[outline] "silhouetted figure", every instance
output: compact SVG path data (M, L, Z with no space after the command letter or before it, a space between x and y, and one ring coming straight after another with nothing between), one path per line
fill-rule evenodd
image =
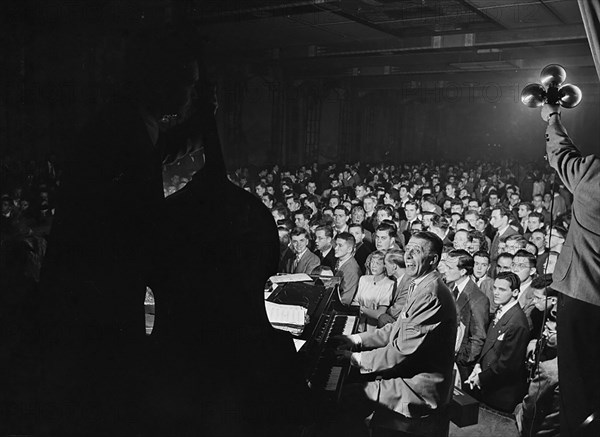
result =
M40 390L42 418L40 425L40 435L134 435L139 427L140 382L145 366L141 358L145 339L144 314L144 299L151 257L157 243L159 218L163 203L162 164L201 146L202 114L193 114L189 111L199 70L192 49L181 35L169 29L145 33L127 55L123 90L88 123L66 154L59 201L41 279L42 338L43 342L42 378ZM170 129L160 124L166 115L184 121Z
M215 126L210 144L205 147L206 164L185 187L167 199L164 241L157 264L155 280L152 285L156 302L156 320L151 338L153 342L152 361L157 363L154 376L147 386L146 398L148 433L159 436L292 436L301 433L306 409L310 406L305 396L307 389L290 334L272 328L266 316L263 291L267 279L277 272L279 256L279 240L276 226L269 211L255 196L236 186L226 178ZM219 210L222 220L214 220L214 212Z

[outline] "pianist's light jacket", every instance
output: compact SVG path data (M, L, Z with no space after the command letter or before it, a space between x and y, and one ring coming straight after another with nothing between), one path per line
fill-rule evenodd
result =
M422 417L441 407L445 407L450 399L457 321L454 299L437 271L433 271L420 281L410 295L404 308L395 323L387 325L373 332L360 334L361 345L360 362L361 373L374 373L375 380L368 382L364 388L368 397L408 417Z

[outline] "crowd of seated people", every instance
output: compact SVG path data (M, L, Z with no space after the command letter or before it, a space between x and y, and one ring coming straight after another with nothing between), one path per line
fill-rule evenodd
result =
M568 230L570 195L547 170L534 170L519 180L507 166L468 162L456 165L432 165L374 166L348 165L338 172L331 166L321 172L317 165L281 172L277 168L259 171L253 187L243 171L231 175L232 180L257 195L270 210L278 226L281 245L281 273L330 273L341 278L342 304L360 306L360 331L371 331L397 320L405 301L409 282L404 277L403 248L414 233L425 230L433 232L444 242L444 249L438 269L455 297L459 331L455 347L457 376L456 384L491 408L509 414L515 412L522 435L535 435L542 428L557 433L558 421L556 355L545 350L556 346L544 341L549 329L556 333L555 300L550 278ZM538 382L553 377L551 389ZM535 363L534 370L526 368L528 362Z
M432 162L417 164L378 164L312 165L286 171L278 166L256 171L240 168L228 175L232 182L255 194L270 211L277 225L280 239L280 273L332 274L341 277L340 294L343 304L360 306L360 331L376 330L397 319L407 298L408 284L404 274L403 247L417 231L431 231L443 241L444 249L438 269L454 294L459 325L456 352L457 384L492 408L511 413L517 408L517 418L527 424L519 427L524 435L534 435L540 426L556 426L557 420L542 420L531 413L538 399L534 383L542 377L539 372L552 372L556 363L555 355L540 350L554 346L546 340L549 329L556 332L555 301L549 278L564 243L570 220L571 195L545 163L522 165L509 162L495 163L466 160L452 165ZM2 252L8 254L16 241L28 241L39 271L53 208L53 195L60 182L60 173L53 157L42 162L42 166L23 166L15 173L15 162L3 162L3 167L11 166L10 178L2 178ZM169 176L165 182L165 195L170 195L185 185L192 175L187 173ZM558 409L552 398L536 414L546 416L556 414ZM550 361L528 375L526 364L533 355L536 363Z

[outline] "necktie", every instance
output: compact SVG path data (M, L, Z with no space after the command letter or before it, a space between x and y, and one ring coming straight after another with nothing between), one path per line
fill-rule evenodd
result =
M299 263L300 257L298 256L297 255L293 262L292 269L292 273L295 273L295 271Z
M411 284L409 286L407 298L407 301L411 299L413 293L416 286L417 285L413 282L411 282Z
M457 286L455 286L452 291L453 295L455 300L457 300L459 291Z
M500 319L501 311L501 307L500 307L496 310L495 314L492 327L493 326L495 326Z
M340 265L340 261L338 260L337 260L335 265L334 274L338 272L337 271L339 270Z

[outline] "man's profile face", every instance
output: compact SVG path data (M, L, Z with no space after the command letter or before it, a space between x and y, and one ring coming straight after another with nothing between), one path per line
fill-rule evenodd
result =
M286 201L287 206L290 211L294 211L298 210L300 206L297 201L293 198L287 198Z
M298 254L302 253L307 247L308 245L308 240L304 234L300 234L302 235L294 235L291 237L291 241L292 247L295 253Z
M387 231L383 230L377 230L375 236L375 245L377 250L381 250L386 251L390 249L393 244L394 240Z
M345 240L338 237L335 241L335 245L334 249L335 257L339 259L342 259L352 254L353 248L354 247Z
M331 242L332 238L326 235L325 231L323 230L317 230L315 234L315 240L316 246L318 250L323 251L328 250L331 246Z
M304 215L305 214L296 214L294 217L294 221L296 226L298 227L305 228L307 227L307 221Z
M523 219L528 216L529 212L528 208L524 205L520 205L518 209L518 217L521 219Z
M406 273L409 277L416 278L423 276L432 271L436 267L435 262L437 257L430 254L430 243L426 240L416 237L411 237L406 247L405 255Z
M510 283L507 279L496 279L494 283L493 288L494 303L498 305L504 305L508 303L512 298L517 296L519 289L511 290Z
M267 196L262 196L262 200L263 204L269 208L272 208L273 206L273 200L272 200Z
M473 273L475 277L475 278L479 279L485 276L486 275L490 265L489 261L486 257L476 256L474 258L474 266Z
M500 228L506 224L504 218L499 210L495 210L491 212L490 223L495 229L499 229Z
M453 282L459 280L462 276L464 269L458 269L459 257L448 257L445 263L446 267L445 274L446 282Z

